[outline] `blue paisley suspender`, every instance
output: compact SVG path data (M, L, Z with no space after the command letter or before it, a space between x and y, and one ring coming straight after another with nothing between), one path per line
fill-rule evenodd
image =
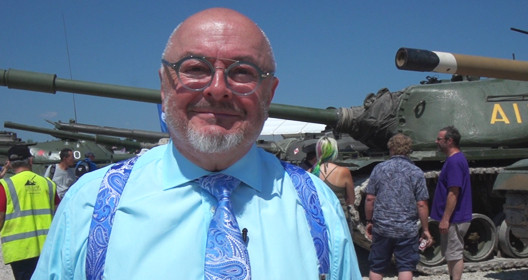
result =
M320 202L313 182L307 172L300 167L280 161L291 178L299 197L305 211L306 217L310 227L310 231L314 244L319 262L319 273L322 280L329 272L329 255L328 234Z
M111 232L115 214L120 198L130 174L132 168L138 157L133 158L117 163L110 168L105 175L102 181L94 207L88 238L86 264L86 276L87 280L103 279L104 268L108 244Z
M88 238L86 264L86 272L87 280L99 280L103 279L104 268L106 257L106 253L116 210L122 193L137 157L120 162L112 166L107 172L104 177L100 187L94 209ZM329 272L329 256L328 233L326 226L319 199L313 182L307 172L296 166L283 162L281 162L286 171L291 178L303 206L310 229L319 262L319 270L320 278L324 279Z

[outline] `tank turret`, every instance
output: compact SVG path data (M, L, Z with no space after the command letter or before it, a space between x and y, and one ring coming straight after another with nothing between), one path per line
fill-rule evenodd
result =
M75 139L92 141L96 143L107 145L123 146L127 148L133 149L152 148L158 144L139 142L124 140L118 138L105 136L101 135L91 135L50 129L27 125L6 121L3 126L7 128L17 129L52 135L52 136L65 139Z

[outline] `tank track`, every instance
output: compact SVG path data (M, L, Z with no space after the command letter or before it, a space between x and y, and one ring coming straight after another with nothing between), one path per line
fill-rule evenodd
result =
M366 229L364 224L360 220L360 216L358 211L362 198L365 194L365 190L368 184L369 180L367 179L359 186L355 188L355 193L356 197L354 210L348 212L349 224L355 243L363 248L369 250L370 245L370 241L366 236ZM476 262L464 262L464 271L474 272L477 271L485 271L517 268L528 267L528 258L509 258L501 257L499 252L499 256L494 256L494 258L486 261ZM431 275L447 274L447 265L445 264L437 266L427 266L420 263L417 266L417 271L422 274ZM487 175L496 175L504 168L500 167L490 167L488 168L470 168L470 172L471 176L482 176L484 181ZM440 171L429 171L424 173L426 180L437 180L440 173ZM527 202L528 204L528 195L525 195Z
M528 191L508 191L506 194L506 202L504 208L504 212L507 218L510 227L515 236L522 240L523 244L528 244Z
M486 175L487 174L496 175L504 168L500 167L490 167L486 168L470 168L470 176ZM427 171L429 172L424 172L424 175L426 179L437 179L440 173L440 171Z

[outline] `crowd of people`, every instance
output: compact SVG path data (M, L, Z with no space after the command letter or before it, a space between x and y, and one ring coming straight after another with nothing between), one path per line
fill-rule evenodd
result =
M10 264L16 280L25 279L30 279L35 269L55 212L61 200L69 189L82 174L76 173L75 162L72 150L67 148L59 151L60 162L48 166L43 176L32 171L33 157L27 145L14 145L7 151L7 159L0 173L0 234L2 242L2 251L5 264ZM95 158L91 151L85 154L91 157L90 161L92 165L85 172L94 171L98 167L91 161ZM7 170L12 170L13 176L6 177Z
M27 146L15 146L9 150L7 165L16 175L0 180L0 232L5 263L11 264L16 279L79 279L171 279L176 276L188 279L362 279L346 216L355 203L354 182L350 171L333 163L338 153L336 139L322 136L315 147L315 155L308 160L309 170L279 161L275 156L255 147L255 142L268 116L267 112L279 83L272 48L264 32L250 18L230 9L212 8L193 15L177 26L169 38L162 56L162 66L159 71L163 109L171 139L169 144L156 147L142 155L77 177L74 172L82 166L92 169L93 153L85 153L86 159L73 166L72 150L66 149L60 152L60 163L49 166L44 177L31 172L32 157ZM418 261L418 242L423 239L428 247L434 242L428 230L428 195L423 174L408 158L413 143L408 136L396 134L388 142L391 159L374 167L368 187L365 208L368 235L373 241L369 258L371 279L381 279L394 253L400 279L410 279ZM436 143L448 157L441 174L432 206L431 217L440 221L442 248L448 262L450 275L458 280L463 269L461 254L464 232L471 217L471 196L467 163L459 148L460 135L454 127L440 129ZM419 237L416 223L420 219L423 233Z
M369 182L365 190L366 196L364 208L366 220L366 235L372 242L369 255L369 279L380 280L387 271L394 256L399 280L412 279L416 266L420 260L420 251L432 246L434 242L441 242L441 253L447 261L450 279L460 280L463 270L464 237L469 227L472 217L472 198L468 162L459 147L461 135L454 126L441 128L435 141L439 151L448 156L442 168L432 204L431 218L439 221L440 240L434 240L429 230L429 196L423 171L408 158L412 151L412 138L403 134L397 134L391 137L387 144L391 158L375 166L369 178ZM316 144L315 152L310 149L306 150L307 156L303 162L306 169L324 181L337 196L346 215L353 208L355 197L354 187L351 173L347 168L338 166L332 163L336 158L339 149L335 140L324 135ZM419 235L418 220L421 226L421 233ZM422 242L422 248L418 248Z

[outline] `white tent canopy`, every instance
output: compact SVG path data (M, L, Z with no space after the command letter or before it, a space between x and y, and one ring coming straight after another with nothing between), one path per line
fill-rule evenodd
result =
M311 123L298 121L288 120L273 118L268 118L265 123L260 135L269 135L273 136L278 135L292 134L313 133L318 133L324 130L326 126L322 124Z

